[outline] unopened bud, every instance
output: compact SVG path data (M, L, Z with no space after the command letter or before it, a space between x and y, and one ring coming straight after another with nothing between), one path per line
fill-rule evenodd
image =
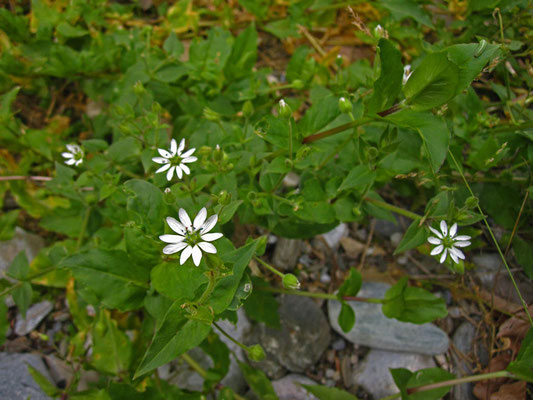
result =
M292 87L295 89L303 89L305 85L303 81L297 79L292 82Z
M383 27L379 24L374 28L374 37L376 37L378 39L383 38L387 38L387 33Z
M366 154L368 159L371 160L375 159L379 154L379 150L375 147L371 146L366 149Z
M243 115L247 118L251 117L252 116L254 112L254 108L252 102L248 100L243 104L242 111Z
M145 89L142 83L143 82L138 81L134 84L133 89L134 93L137 95L142 95L145 91Z
M300 283L295 275L288 273L290 274L285 274L282 279L282 283L285 289L299 289L300 287Z
M465 204L467 208L472 209L476 208L477 207L479 203L479 199L478 198L474 196L471 196L467 198Z
M344 62L343 57L339 54L338 54L335 60L335 62L338 67L342 67Z
M289 119L292 115L292 111L289 105L282 99L279 102L279 115L284 118Z
M347 113L352 112L352 103L347 99L343 97L341 97L338 102L339 108L342 113Z
M220 114L213 110L208 107L204 107L203 112L203 116L208 120L214 122L216 122L220 120Z
M172 204L175 200L175 195L173 194L171 189L167 187L164 191L164 199L167 204Z
M264 351L260 345L259 344L255 344L255 345L249 347L248 350L248 358L252 361L257 361L255 362L261 361L265 359L265 355Z
M218 203L221 205L227 205L230 203L231 199L231 194L226 191L227 190L222 190L219 195L218 199Z
M224 153L218 144L217 144L213 152L213 159L218 162L222 161L224 157Z

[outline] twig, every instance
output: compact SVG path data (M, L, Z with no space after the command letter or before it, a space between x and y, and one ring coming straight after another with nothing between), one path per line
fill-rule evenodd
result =
M45 181L49 181L53 179L54 178L43 176L0 176L0 181L24 180Z

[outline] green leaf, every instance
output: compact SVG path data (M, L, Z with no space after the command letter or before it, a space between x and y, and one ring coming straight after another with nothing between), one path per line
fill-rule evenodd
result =
M271 115L266 115L255 127L255 132L266 141L271 144L278 147L283 149L287 149L289 144L289 129L287 121L277 118Z
M228 267L228 264L233 264L232 268L233 272L231 275L224 277L217 282L216 286L207 303L214 311L216 315L226 310L231 303L239 286L244 272L255 252L260 240L255 240L240 248L225 254L221 255L222 260Z
M148 287L148 271L137 265L124 251L114 250L91 249L91 250L68 257L60 263L61 267L70 269L76 279L76 283L94 296L106 307L119 309L123 311L133 310L141 306Z
M159 235L164 232L164 222L167 215L167 209L163 194L160 189L148 182L134 179L126 182L123 186L133 194L128 197L127 204L127 208L130 216L141 226L145 227L150 234Z
M341 286L338 291L337 296L340 299L345 296L356 296L361 288L362 284L362 277L359 271L352 267L347 278L345 280Z
M8 308L6 304L5 303L5 296L1 297L0 298L0 346L4 344L8 330L10 327L10 322L8 319Z
M404 368L399 368L395 369L390 369L391 374L402 395L402 400L438 400L443 398L451 389L451 385L430 390L425 390L417 393L407 394L409 389L435 383L447 381L455 378L454 375L440 368L428 368L412 372Z
M177 81L181 78L187 74L188 70L186 66L182 64L176 63L170 63L160 68L155 72L154 77L161 82L168 83L172 83Z
M221 208L222 211L216 210L218 214L218 225L222 225L228 222L232 219L234 215L237 211L240 206L243 202L242 200L236 200L232 201L227 205Z
M389 10L391 14L395 19L412 18L418 22L431 28L435 27L434 26L429 15L423 9L419 4L412 0L381 0L380 4Z
M401 60L401 54L389 40L380 38L378 46L379 61L381 67L380 76L374 83L374 91L367 104L367 113L374 114L386 109L393 105L396 99L400 93L402 88L403 70L403 66Z
M23 282L22 285L13 290L12 295L13 299L19 310L23 318L27 317L26 314L28 308L31 303L32 295L32 289L31 284L27 282Z
M184 47L183 45L179 40L176 34L172 31L169 35L165 41L163 45L163 49L169 54L173 56L173 57L177 59L182 55L184 51Z
M153 268L151 272L151 279L153 287L160 293L171 299L178 301L191 301L196 298L200 287L204 286L208 280L204 274L196 267L189 264L182 265L178 265L176 261L172 263L162 263Z
M141 152L141 147L138 141L133 137L129 136L114 142L109 148L107 153L109 157L112 160L118 163L122 163L127 161L130 159L139 159Z
M232 311L236 311L242 306L244 301L249 297L252 291L252 282L250 277L248 273L244 273L240 283L230 304L227 308L227 310Z
M70 25L70 24L66 22L62 22L57 25L56 29L56 33L66 38L77 38L82 37L89 34L89 31L80 27Z
M137 261L137 263L145 268L149 268L159 262L161 257L161 242L157 242L153 239L142 232L139 228L127 226L124 229L124 238L127 252L131 258Z
M74 400L112 400L106 389L101 389L99 390L95 389L91 389L89 390L80 392L69 395L69 399Z
M252 390L260 399L265 400L279 400L277 395L271 383L266 376L261 370L257 369L239 361L237 361L246 381Z
M168 310L160 327L156 332L152 341L134 375L134 379L174 359L185 352L199 345L205 338L211 330L211 323L206 323L200 320L196 320L187 318L185 312L181 306L183 301L175 301Z
M338 189L339 192L345 190L354 189L355 187L358 191L363 192L366 186L371 185L374 181L376 177L376 172L370 169L365 165L358 165L350 170L350 171Z
M0 215L0 241L6 241L12 239L15 233L16 221L21 210L16 209L11 211L6 212Z
M506 370L514 374L519 378L527 381L533 384L533 329L530 328L526 336L522 341L520 349L516 359L507 366Z
M253 291L244 303L244 308L249 318L255 321L264 323L271 328L278 329L281 327L279 314L278 312L279 304L273 293L262 290L260 290L261 286L267 286L269 285L259 278L252 277Z
M529 244L519 236L515 236L513 243L513 248L515 255L517 261L524 270L524 271L529 278L533 280L533 245Z
M92 330L93 345L90 364L97 370L108 374L117 375L122 372L127 372L130 364L132 353L132 345L127 335L118 328L116 321L111 318L108 310L101 310Z
M301 384L307 391L315 396L320 400L359 400L355 396L343 390L334 387L330 387L319 385L311 385Z
M389 318L394 318L400 321L421 324L433 321L438 318L442 318L448 315L445 300L435 296L431 293L421 288L408 286L406 276L393 286L386 292L382 309L383 314Z
M252 23L235 39L231 53L224 69L225 76L230 81L244 77L250 74L257 60L257 47L258 35L254 23Z
M30 270L29 264L24 250L21 250L13 260L10 265L6 273L6 275L12 278L19 280L19 281L26 280L28 277Z
M348 305L343 301L341 303L341 310L338 317L338 323L339 325L345 333L349 332L354 326L356 320L356 316L354 310Z
M49 396L57 396L60 392L53 383L48 380L43 374L31 365L27 363L28 371L33 379L39 386L44 393Z
M338 97L330 95L330 96L325 97L316 102L308 109L298 125L304 136L307 136L313 134L322 130L337 118L341 113L338 103Z
M214 387L228 372L230 364L230 353L228 348L216 333L211 332L203 342L200 347L213 361L213 366L207 370L207 377L205 382L204 380L204 389L208 390Z
M424 147L430 162L431 167L435 174L439 170L447 156L450 135L445 121L441 118L429 113L420 113L409 110L403 110L387 117L387 120L399 126L412 129L418 132L423 141Z
M415 111L425 110L440 106L446 103L457 94L456 90L459 80L459 70L456 64L449 60L446 52L430 53L424 59L420 65L415 69L404 87L404 92L407 104Z
M426 232L423 227L419 226L420 220L418 219L413 221L407 230L394 252L394 254L398 254L416 247L426 242Z

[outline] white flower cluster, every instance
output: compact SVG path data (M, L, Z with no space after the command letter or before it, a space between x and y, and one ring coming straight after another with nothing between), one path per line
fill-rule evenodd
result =
M441 254L440 263L443 263L446 259L448 253L455 263L459 263L459 259L465 259L464 253L456 247L466 247L470 245L471 236L463 235L457 236L457 224L455 223L451 226L449 230L446 221L440 221L440 232L432 227L429 228L437 237L429 237L428 242L436 246L430 253L432 255L436 255Z
M159 164L164 164L155 173L159 173L167 171L166 178L170 182L175 171L178 178L181 179L184 174L190 174L190 170L186 164L197 161L197 157L191 155L195 152L195 148L190 149L184 153L185 145L185 139L182 139L178 147L176 140L172 139L169 151L159 148L158 151L161 157L155 157L151 160Z
M79 145L75 144L67 144L66 147L68 151L69 152L64 152L60 155L66 159L64 164L77 166L80 165L83 161L84 153L82 149Z

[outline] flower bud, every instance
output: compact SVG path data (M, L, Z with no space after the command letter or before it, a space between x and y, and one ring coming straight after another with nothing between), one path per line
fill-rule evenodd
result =
M279 115L283 118L289 119L292 115L292 111L289 105L282 99L279 102Z
M255 344L255 345L249 347L248 350L248 358L252 361L257 361L255 362L261 361L265 359L265 355L264 351L260 345L259 344Z
M220 120L220 114L213 110L208 107L204 107L203 112L203 116L208 120L214 122L216 122Z
M388 36L386 31L379 23L374 29L374 37L378 39L383 38L387 38L387 36Z
M293 165L293 161L291 159L287 158L284 161L284 163L287 168L291 168L292 170Z
M369 160L373 160L379 155L379 151L376 147L370 146L366 149L366 155L368 159Z
M300 287L300 283L295 275L288 273L290 274L285 274L282 279L282 283L285 289L299 289Z
M213 160L217 162L218 162L222 161L224 157L224 153L223 151L217 143L213 152Z
M248 100L243 104L242 111L243 115L247 118L251 117L252 116L254 112L254 108L252 102Z
M231 194L226 191L227 190L222 190L219 195L218 199L218 203L221 205L225 205L224 206L229 204L231 200Z
M347 99L343 97L341 97L338 102L338 104L339 108L342 113L347 113L352 112L352 103Z
M336 65L340 68L341 67L342 67L344 62L343 57L339 54L338 54L335 60Z
M471 196L467 198L465 202L466 207L470 209L473 209L477 207L479 203L479 199L478 198L474 196Z
M303 89L305 85L303 81L298 79L292 82L292 87L295 89Z
M141 81L138 81L134 84L133 89L134 93L137 95L142 95L145 91L145 89Z
M175 195L173 194L171 189L167 187L164 191L164 199L167 204L171 204L174 203L175 199Z

